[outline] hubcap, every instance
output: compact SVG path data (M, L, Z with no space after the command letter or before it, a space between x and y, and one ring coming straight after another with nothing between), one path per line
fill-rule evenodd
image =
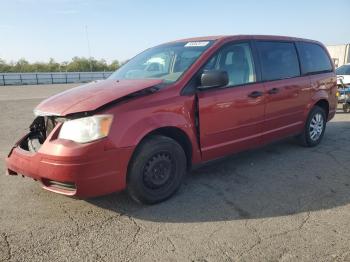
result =
M149 159L144 168L143 173L143 178L145 185L149 188L153 189L157 189L163 186L168 183L171 179L173 175L173 165L171 157L169 153L158 153Z
M318 140L321 135L323 131L324 125L324 120L322 114L318 113L316 113L313 117L310 123L309 130L310 138L314 141Z

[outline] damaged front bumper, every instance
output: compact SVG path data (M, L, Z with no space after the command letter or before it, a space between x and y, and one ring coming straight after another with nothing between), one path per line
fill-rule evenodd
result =
M108 138L85 144L81 144L71 141L57 138L61 124L57 124L45 139L36 152L32 152L27 145L33 137L38 137L32 131L17 142L10 152L6 160L7 170L9 175L21 175L32 178L40 182L44 189L69 196L74 196L83 198L97 196L107 194L125 189L126 183L127 164L133 151L133 148L115 148Z

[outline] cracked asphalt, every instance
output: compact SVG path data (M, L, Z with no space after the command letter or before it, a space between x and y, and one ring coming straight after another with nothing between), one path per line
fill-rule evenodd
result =
M154 206L144 206L134 203L124 192L87 200L77 200L45 191L35 182L27 178L5 176L4 159L11 147L26 130L33 119L32 110L43 98L73 86L51 86L0 87L0 170L0 261L195 261L350 261L350 115L339 111L334 119L328 124L323 142L317 148L304 148L297 145L293 139L287 139L259 149L238 154L202 166L188 173L187 179L178 193L168 201Z

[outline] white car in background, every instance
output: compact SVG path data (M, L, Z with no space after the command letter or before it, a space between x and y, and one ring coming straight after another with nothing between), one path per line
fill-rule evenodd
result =
M340 85L341 85L340 79L342 79L343 83L346 85L350 85L350 64L346 64L336 69L337 78L337 84Z

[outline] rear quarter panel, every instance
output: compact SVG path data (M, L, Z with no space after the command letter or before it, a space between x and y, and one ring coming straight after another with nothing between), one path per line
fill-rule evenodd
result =
M311 100L308 106L309 110L319 101L323 99L328 101L329 105L328 121L334 117L336 111L337 105L337 99L336 95L337 89L337 82L336 75L333 71L329 73L310 75L312 93Z

